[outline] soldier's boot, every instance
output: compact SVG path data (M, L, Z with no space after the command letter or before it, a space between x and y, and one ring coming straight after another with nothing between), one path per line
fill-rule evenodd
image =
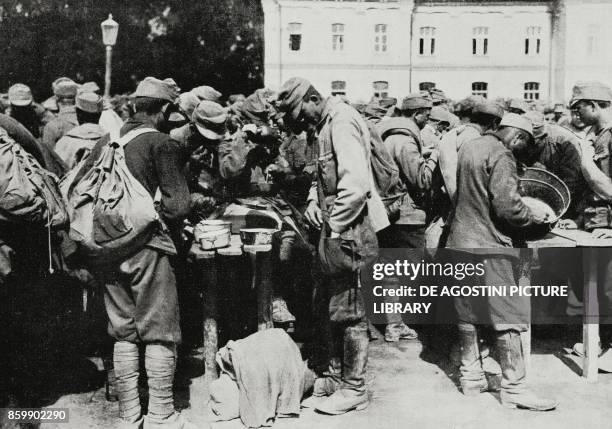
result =
M501 402L505 407L512 408L519 408L537 411L546 411L555 409L557 406L557 402L550 399L540 397L527 388L525 364L520 334L512 330L498 332L496 341L502 373L501 390Z
M475 325L461 322L458 326L459 339L460 371L460 383L463 394L467 396L473 396L488 391L488 384L482 364L478 341L478 333Z
M342 382L337 390L314 408L321 413L335 415L343 414L353 410L363 410L370 404L365 382L365 378L368 355L369 340L367 329L367 322L363 321L355 325L347 327L344 332L344 351L342 371Z
M148 413L144 420L144 429L154 428L175 429L195 429L195 426L186 420L179 412L175 411L173 396L173 385L176 366L176 346L158 343L146 344L145 359L145 364L147 375L149 391L149 398Z
M314 408L322 402L323 402L324 398L333 394L339 387L341 383L342 366L341 357L334 357L330 359L328 370L320 377L316 378L314 382L313 391L311 396L302 401L301 406L307 408Z
M138 429L142 428L143 422L138 388L139 370L139 350L136 344L124 341L119 341L114 344L113 356L113 360L115 379L115 391L118 399L119 407L119 415L121 419L120 427L127 429Z

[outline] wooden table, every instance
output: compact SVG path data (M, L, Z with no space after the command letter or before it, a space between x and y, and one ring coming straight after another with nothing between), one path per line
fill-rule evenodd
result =
M204 318L203 327L205 376L210 379L218 378L218 373L215 359L218 348L218 321L219 311L218 307L221 279L230 284L237 280L237 271L240 267L241 262L240 257L244 254L248 255L253 274L251 286L257 293L258 330L267 329L273 327L272 316L272 298L273 294L272 277L272 245L243 245L239 235L232 235L230 246L214 250L202 250L197 242L192 245L189 255L195 267L196 273L203 295L203 308Z
M543 239L527 243L529 248L555 247L578 247L583 248L584 294L583 302L584 306L583 340L585 355L583 361L583 376L590 382L596 382L598 371L599 333L599 323L598 318L599 312L598 295L598 257L597 248L612 247L612 239L599 239L593 238L592 234L581 230L567 230L555 229Z

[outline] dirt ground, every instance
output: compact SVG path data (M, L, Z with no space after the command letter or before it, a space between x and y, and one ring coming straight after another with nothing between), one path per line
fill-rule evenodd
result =
M612 427L612 374L600 373L598 383L590 384L580 377L580 359L568 357L561 349L568 344L569 339L560 340L566 329L559 327L552 331L534 332L529 381L537 392L554 397L560 404L557 410L544 413L504 409L495 395L485 394L471 398L464 397L456 387L457 378L456 369L449 361L444 350L448 344L438 341L436 346L429 346L427 341L406 341L390 344L381 339L371 342L368 373L371 404L366 410L333 417L321 415L305 408L299 418L279 419L274 428L314 429L319 428L358 429L362 428L477 429L487 428L506 429L603 429ZM97 358L90 361L99 370L87 372L97 380L89 383L80 383L79 393L63 393L47 406L70 408L70 423L40 426L44 428L117 428L117 403L106 402L101 381L101 362ZM203 428L209 427L204 414L207 389L200 358L196 356L183 361L177 376L176 405L189 419ZM213 429L238 428L242 426L235 422L213 424ZM435 330L420 337L435 337Z

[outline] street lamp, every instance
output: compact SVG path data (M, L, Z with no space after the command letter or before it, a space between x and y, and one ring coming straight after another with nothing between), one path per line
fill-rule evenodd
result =
M112 14L109 14L109 18L101 23L102 35L103 44L106 46L106 60L105 83L104 97L107 99L110 98L111 72L112 50L116 43L118 32L119 24L112 19Z

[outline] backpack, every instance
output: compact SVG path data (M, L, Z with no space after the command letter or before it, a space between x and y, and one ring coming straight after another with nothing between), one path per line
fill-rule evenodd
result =
M35 225L46 226L49 230L67 227L69 218L65 204L58 186L59 179L52 173L43 168L35 158L26 151L7 134L0 134L0 197L0 224L9 226L14 225Z
M394 223L399 217L402 198L406 193L403 187L398 168L391 154L385 145L379 133L375 127L370 121L365 121L368 125L370 136L370 164L375 186L384 204L390 222Z
M61 186L68 203L71 223L70 238L76 242L80 252L92 266L106 265L124 260L141 249L149 242L161 224L151 196L142 184L130 173L125 161L124 148L133 139L145 133L159 132L151 128L139 128L108 144L92 168L75 184L70 181L75 179L72 174Z

